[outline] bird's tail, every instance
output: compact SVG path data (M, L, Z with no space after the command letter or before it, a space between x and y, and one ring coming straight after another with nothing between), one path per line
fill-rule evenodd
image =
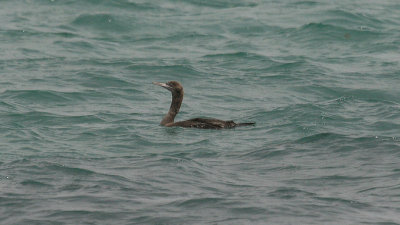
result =
M235 126L254 126L255 124L255 122L249 122L245 123L239 123Z

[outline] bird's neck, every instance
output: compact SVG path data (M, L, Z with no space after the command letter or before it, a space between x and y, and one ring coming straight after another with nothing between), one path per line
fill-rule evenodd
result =
M175 118L178 113L181 106L181 104L183 100L183 93L180 94L174 93L172 95L172 100L170 108L167 114L166 114L161 122L161 125L165 125L164 126L170 123L173 123Z

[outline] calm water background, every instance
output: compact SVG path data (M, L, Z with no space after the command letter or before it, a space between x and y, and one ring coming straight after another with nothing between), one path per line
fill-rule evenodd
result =
M334 1L186 0L121 0L117 1L95 0L0 0L0 224L303 224L400 224L400 4L398 0L368 1L342 0ZM185 88L185 99L177 120L205 116L241 122L255 121L256 127L242 127L231 130L204 130L160 127L159 123L170 104L170 94L162 88L152 85L152 81L179 80Z

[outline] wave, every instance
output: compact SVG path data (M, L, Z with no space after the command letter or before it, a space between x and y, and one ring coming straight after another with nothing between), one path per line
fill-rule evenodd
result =
M256 72L264 74L268 71L269 68L277 66L281 64L281 63L277 61L266 55L256 53L249 51L238 51L236 52L228 52L203 55L202 58L202 63L208 64L206 66L212 65L214 69L214 72L223 75L233 75L236 77L244 79L251 79L254 77L242 76L238 76L237 71L241 71L241 73L246 73L243 75L252 75Z
M350 11L346 11L342 9L335 9L333 10L329 10L323 11L324 17L331 17L331 18L323 20L323 23L326 23L338 25L346 27L350 27L362 29L370 29L372 28L377 29L381 29L384 22L377 17L363 13L352 12Z
M307 8L309 7L313 7L324 3L318 2L320 1L316 1L308 0L310 1L304 0L302 1L297 1L289 4L289 7L296 7L294 8L303 7Z
M201 207L204 205L210 205L208 204L216 205L221 204L225 200L224 198L212 197L206 197L204 198L193 198L186 200L181 201L176 204L179 207L185 207L194 208Z
M139 2L128 0L111 1L105 0L88 0L84 1L70 0L65 0L63 1L51 1L51 3L47 2L49 1L44 1L44 3L51 4L72 6L83 7L100 7L98 8L107 7L114 7L118 9L129 10L129 11L134 10L136 11L157 10L161 8L156 4L153 4L149 2Z
M143 94L143 92L137 89L131 87L135 85L132 83L127 79L122 77L117 77L117 75L114 75L102 74L96 71L80 71L75 73L76 78L78 83L84 87L91 88L117 88L122 89L129 88L132 93L137 94ZM93 64L103 64L103 62L98 62L96 63L92 61ZM112 63L107 63L110 64L114 64Z
M185 1L175 0L173 1L188 3L197 6L203 7L207 7L219 9L229 8L244 7L255 7L258 5L256 1L251 1L247 0L245 1L225 0L204 1L202 0L187 0Z
M95 115L88 115L83 113L83 115L71 115L68 113L54 113L35 111L28 111L30 112L9 113L3 116L5 120L8 124L12 124L11 130L16 129L14 130L19 130L20 125L24 129L30 129L30 127L34 125L39 126L49 127L59 125L64 126L68 125L68 126L80 124L97 123L104 123L105 120Z
M381 151L390 152L394 152L398 149L400 149L400 142L398 137L388 136L380 136L366 135L363 133L343 134L331 132L321 132L290 140L281 141L277 143L271 143L252 151L240 155L239 158L249 160L256 161L268 159L269 160L280 160L284 158L300 155L303 157L308 154L314 154L312 156L328 154L332 157L342 157L354 151L359 151L360 148L372 154L371 151L377 152ZM298 170L303 168L298 167L279 165L275 165L275 167L270 167L268 171L283 170Z
M275 198L291 199L298 198L304 198L316 196L316 194L314 193L309 192L293 187L279 187L274 190L268 193L268 196Z
M375 40L379 40L384 34L380 32L376 31L369 30L362 27L350 28L346 28L340 25L331 24L323 22L319 23L309 23L291 31L287 31L289 35L288 39L289 38L295 41L299 41L310 44L315 45L321 42L331 44L331 41L342 42L348 40L353 40L359 42L367 41L370 42Z
M328 140L342 139L346 137L347 136L339 134L333 133L320 133L316 134L301 138L297 140L296 139L296 143L302 144L306 143L310 143L323 141Z
M118 17L108 13L97 13L95 14L82 14L77 17L72 21L72 25L75 26L79 26L87 28L89 28L101 31L109 31L120 32L129 31L131 26L131 25Z
M248 52L238 51L240 52L234 52L220 53L204 55L203 58L213 58L211 59L220 58L225 58L230 59L237 58L241 59L245 58L252 59L265 60L269 60L269 58L265 56L259 54Z
M21 185L25 186L29 186L33 188L49 188L53 187L53 185L43 182L35 180L29 179L23 181L22 180Z
M25 102L37 102L35 103L44 102L65 102L78 99L82 100L82 93L78 92L64 92L52 90L36 90L34 89L30 90L7 90L0 94L3 99L12 99L17 100L17 99L21 100Z

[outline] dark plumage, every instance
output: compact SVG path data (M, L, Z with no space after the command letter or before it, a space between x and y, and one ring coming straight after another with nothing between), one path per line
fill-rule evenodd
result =
M178 113L182 103L184 94L182 85L176 81L170 81L166 83L153 82L153 84L163 87L170 91L172 95L172 100L170 108L168 112L164 117L160 124L163 126L171 127L175 126L192 128L211 129L233 128L239 126L253 125L256 123L236 123L233 121L225 121L217 119L209 118L196 118L184 121L174 122L174 119Z

